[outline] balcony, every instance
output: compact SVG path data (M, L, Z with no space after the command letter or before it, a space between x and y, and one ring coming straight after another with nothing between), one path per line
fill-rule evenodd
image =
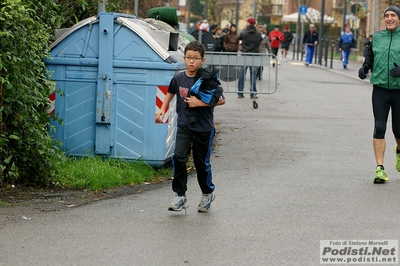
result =
M270 15L275 16L283 16L283 5L272 5L272 14Z

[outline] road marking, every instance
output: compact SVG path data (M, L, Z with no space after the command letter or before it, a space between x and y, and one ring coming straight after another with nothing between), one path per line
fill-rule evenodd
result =
M292 65L304 65L304 63L302 62L291 62Z

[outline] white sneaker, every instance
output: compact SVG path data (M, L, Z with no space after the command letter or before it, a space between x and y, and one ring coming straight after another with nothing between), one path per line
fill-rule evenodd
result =
M282 61L282 59L284 58L280 57L280 61Z
M287 59L285 57L284 61L287 62Z
M187 203L187 199L186 196L179 196L176 194L173 200L168 209L170 211L182 211L180 210L185 209L189 207Z
M207 212L211 210L211 204L213 200L214 202L215 196L213 192L210 194L203 194L202 197L201 201L198 206L198 212Z

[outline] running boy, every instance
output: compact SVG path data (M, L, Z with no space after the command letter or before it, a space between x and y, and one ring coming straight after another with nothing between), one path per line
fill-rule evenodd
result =
M220 86L219 91L214 93L212 103L207 103L195 96L191 96L193 86L199 78L202 78L203 82L200 88L201 92L203 84L214 84L214 77L210 77L210 73L200 67L205 61L204 55L205 51L204 45L197 41L194 41L186 45L184 52L184 57L186 70L179 73L173 77L170 83L166 97L159 112L156 113L156 121L161 122L164 118L165 113L170 101L176 96L176 111L178 115L178 124L174 155L173 157L174 177L172 184L172 189L176 194L168 210L175 211L180 211L188 207L186 195L187 187L187 171L186 164L190 154L191 146L193 149L193 158L197 173L198 182L202 192L202 198L200 203L197 208L199 212L208 212L211 208L211 202L215 199L214 191L215 187L212 181L212 174L210 160L212 139L215 133L213 110L215 105L222 105L226 102Z

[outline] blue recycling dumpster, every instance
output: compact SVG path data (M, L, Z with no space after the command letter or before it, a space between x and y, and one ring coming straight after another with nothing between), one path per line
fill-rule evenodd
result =
M179 41L178 33L166 31L133 16L114 13L100 13L99 15L83 20L66 31L51 45L51 59L44 61L50 73L51 79L55 81L57 92L55 96L53 112L63 120L62 124L51 122L55 129L52 136L63 143L62 148L68 155L77 156L99 155L111 158L124 158L130 160L142 160L155 167L160 167L170 160L175 145L176 125L175 106L171 105L163 123L156 123L154 119L156 111L160 108L166 94L170 80L179 71L184 69L183 53L185 42Z

